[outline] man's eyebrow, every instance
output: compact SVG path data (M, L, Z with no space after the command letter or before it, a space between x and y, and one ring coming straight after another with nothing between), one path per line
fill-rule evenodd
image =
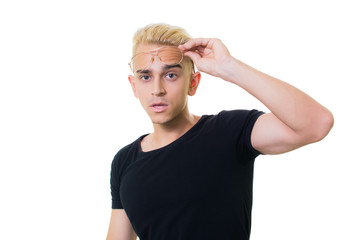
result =
M151 73L151 71L146 69L140 69L136 71L136 73L145 74Z
M173 65L165 65L163 68L163 70L167 70L173 68L177 68L175 67L182 69L182 66L179 64L175 64Z
M182 69L182 66L179 64L176 64L172 65L166 65L161 69L166 70L173 68L178 68ZM144 74L148 74L152 72L151 70L145 69L140 69L136 70L136 73Z

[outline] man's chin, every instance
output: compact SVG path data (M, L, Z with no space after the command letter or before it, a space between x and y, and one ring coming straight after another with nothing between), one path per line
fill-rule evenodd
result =
M171 126L172 125L177 123L181 118L181 114L173 115L175 114L167 113L163 113L152 115L149 114L149 116L152 122L152 124L163 125Z
M168 123L172 121L168 120L162 119L163 120L155 119L150 119L152 120L152 124L163 125Z
M153 117L151 118L152 124L162 125L166 125L171 123L173 120L173 119L168 117L162 116L161 117L159 116L157 117Z

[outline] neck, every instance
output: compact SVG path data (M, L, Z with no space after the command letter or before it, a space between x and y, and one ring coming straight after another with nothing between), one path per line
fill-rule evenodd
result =
M160 145L164 145L177 139L187 132L189 129L193 127L200 118L200 116L196 116L192 114L191 115L187 109L184 112L171 121L163 124L154 124L153 123L154 131L151 135L152 135L152 140Z

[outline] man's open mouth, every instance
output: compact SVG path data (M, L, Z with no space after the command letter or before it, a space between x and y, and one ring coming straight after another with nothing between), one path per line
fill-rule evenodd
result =
M155 103L150 106L153 110L153 111L157 112L161 112L165 110L168 106L167 104L163 103Z

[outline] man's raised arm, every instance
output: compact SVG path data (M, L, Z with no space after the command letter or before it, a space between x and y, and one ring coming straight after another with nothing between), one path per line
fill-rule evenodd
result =
M230 55L229 51L219 39L193 39L178 47L184 51L186 56L188 56L192 59L199 70L220 78L237 85L245 90L264 104L271 112L260 117L255 124L252 134L251 141L254 148L264 154L278 154L287 152L313 142L319 141L325 137L332 128L334 120L331 112L317 102L306 94L293 86L259 71L251 67Z

